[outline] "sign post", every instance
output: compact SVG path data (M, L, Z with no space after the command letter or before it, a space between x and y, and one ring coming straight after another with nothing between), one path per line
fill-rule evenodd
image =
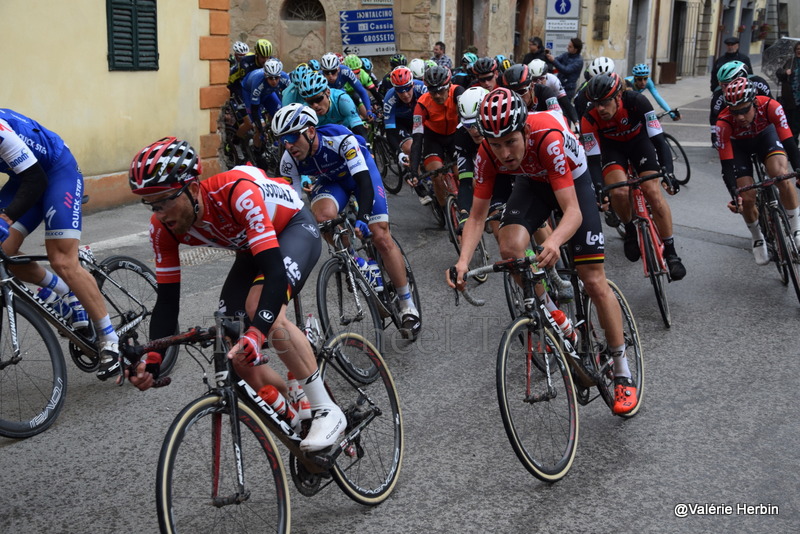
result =
M361 56L392 55L396 53L396 41L394 27L393 8L388 8L340 11L340 27L344 54L354 54Z
M570 39L579 35L580 0L548 0L547 5L547 11L545 25L545 48L549 49L555 57L567 51L567 45Z

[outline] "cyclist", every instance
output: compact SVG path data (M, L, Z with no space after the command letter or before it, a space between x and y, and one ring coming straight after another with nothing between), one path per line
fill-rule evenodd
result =
M420 80L414 80L411 71L407 67L399 66L391 72L391 83L393 87L387 93L383 103L383 112L385 120L385 127L386 137L393 152L401 155L400 160L401 164L407 165L411 150L411 134L413 126L413 115L418 98L428 90Z
M303 103L304 101L300 94L300 83L305 76L309 75L313 72L307 64L301 62L289 75L290 84L283 90L281 101L283 107L291 103Z
M250 52L249 46L245 42L237 41L232 46L234 60L231 65L227 87L229 91L230 97L224 111L225 133L226 142L224 148L225 155L237 164L241 164L247 160L242 147L245 143L245 139L252 126L244 102L243 87L242 83L247 75L258 68L255 54Z
M252 122L256 126L253 141L254 146L257 150L257 160L262 160L261 149L265 136L264 125L261 119L265 111L270 118L281 106L282 91L289 85L289 77L283 70L282 62L275 58L270 58L264 64L263 69L255 70L246 76L243 83L244 102L248 115ZM265 161L256 161L261 168L267 166Z
M367 131L350 96L343 90L331 88L321 73L311 73L304 77L300 84L300 95L308 106L314 110L320 124L338 124L346 127L365 138L367 137Z
M744 192L740 198L736 197L735 188L754 183L751 154L756 154L766 167L767 175L774 177L789 173L791 168L800 169L800 152L794 140L782 107L776 100L758 94L754 84L746 78L740 77L727 84L724 95L728 107L722 110L716 124L719 142L718 150L725 184L737 202L728 204L732 211L741 213L752 236L754 257L758 265L768 264L770 259L763 235L758 223L758 212L755 202L755 191ZM781 202L786 211L796 244L800 248L800 221L797 194L789 181L777 182Z
M496 60L494 58L486 57L481 57L472 65L472 71L475 78L472 87L478 86L482 87L488 91L495 89L498 85L498 69Z
M528 65L522 64L517 64L512 66L503 73L500 84L521 96L526 105L529 112L540 111L557 111L562 112L556 93L549 86L542 84L534 84Z
M17 255L25 239L44 221L45 225L45 246L50 264L55 274L35 263L10 267L14 274L23 281L40 286L39 297L58 310L57 301L70 306L72 325L77 328L86 328L90 317L98 336L97 347L100 357L100 366L97 372L98 379L105 380L119 372L118 337L110 321L104 300L93 277L79 265L78 250L82 224L83 176L69 148L59 136L32 119L9 109L0 109L0 171L10 176L0 191L0 238L4 252L11 256Z
M150 329L151 340L174 333L180 309L181 274L179 244L215 247L236 251L236 257L221 291L219 311L246 319L248 328L228 353L237 372L256 391L266 384L278 384L285 394L286 384L269 366L256 364L267 361L261 350L269 341L286 366L299 381L314 413L309 433L299 446L305 451L319 451L340 440L345 428L345 419L341 410L330 398L320 376L311 347L306 337L286 315L287 302L302 289L321 252L319 234L313 217L292 188L281 181L270 179L262 170L248 166L241 166L199 182L201 166L197 153L187 142L172 137L162 139L146 147L133 158L129 174L129 186L152 211L150 233L156 264L158 288ZM141 390L148 389L157 375L160 355L149 353L130 379Z
M709 123L711 127L711 134L712 146L717 147L717 139L716 124L719 114L726 106L724 95L724 91L728 84L738 78L745 78L752 82L756 91L756 95L766 96L772 98L771 89L768 82L762 77L750 74L747 65L740 61L732 61L722 65L718 71L717 75L718 85L714 90L712 95L709 119Z
M552 89L556 93L559 105L564 115L570 123L575 124L579 123L579 117L572 103L567 97L566 93L558 77L548 72L548 64L544 61L540 59L535 59L528 64L532 79L534 84L544 85Z
M665 111L669 112L669 115L672 120L677 121L681 119L680 113L671 110L671 108L661 96L652 80L650 78L650 68L645 64L636 64L632 70L632 76L625 78L626 89L634 90L639 93L642 93L646 90L650 92L660 107Z
M391 72L399 66L407 66L407 61L405 55L401 54L396 54L390 57L390 70L383 78L379 86L379 91L384 97L393 86L391 79Z
M256 68L263 68L263 67L268 58L274 57L274 51L272 43L266 39L258 39L256 43L255 52L255 58Z
M474 79L472 69L473 64L478 61L478 56L474 53L470 52L466 52L462 57L459 68L455 69L451 74L452 78L452 83L467 88L473 84Z
M477 121L480 102L490 92L483 87L477 86L465 90L458 98L458 110L460 122L455 134L455 151L458 163L458 185L457 204L459 208L459 224L458 231L461 232L470 212L472 203L474 170L478 147L484 140Z
M334 219L345 207L351 195L356 195L358 202L358 211L355 225L357 234L364 236L372 235L373 241L380 254L389 277L396 283L402 315L401 335L407 339L416 339L421 329L420 315L413 301L402 255L391 236L386 198L381 176L363 138L353 133L344 126L330 124L319 126L316 114L310 107L292 104L281 109L273 119L272 128L286 148L280 164L281 173L295 183L299 183L301 174L316 177L316 182L310 195L312 212L318 222Z
M372 77L369 72L364 66L363 60L355 54L350 54L345 57L344 63L357 77L364 88L371 93L372 96L378 104L382 104L382 98ZM372 110L371 100L368 100L364 103ZM354 91L348 90L348 94L351 94L351 99Z
M424 161L424 171L431 171L441 168L445 160L453 161L455 150L454 135L460 121L458 113L458 98L464 91L463 87L452 84L450 70L444 67L435 66L425 72L425 82L428 92L419 97L413 116L412 145L408 181L418 194L423 205L429 204L432 200L418 180L419 174L420 162ZM434 185L440 206L444 205L444 189L441 176L435 176Z
M574 106L579 117L583 117L588 106L589 100L586 95L586 91L588 84L592 77L602 74L609 74L614 72L615 66L614 61L609 58L601 56L592 61L584 73L585 81L577 91L573 101Z
M374 119L374 115L369 108L370 100L369 95L364 87L350 68L342 64L338 56L331 53L324 54L320 61L322 69L322 73L327 81L329 86L336 89L346 89L345 84L349 83L353 90L359 101L353 100L362 119L370 121ZM362 110L360 105L364 105Z
M595 104L583 115L581 130L589 161L589 165L601 205L605 203L605 198L600 198L603 184L613 184L626 181L626 171L631 165L641 177L658 172L664 167L667 174L663 180L665 189L673 195L679 191L679 186L673 177L673 162L659 122L649 100L638 92L622 90L623 82L616 73L595 75L588 84L587 97ZM671 279L680 280L685 276L686 270L675 249L671 210L654 181L642 183L642 190L651 208L655 223L663 239L665 258L668 265ZM612 191L611 201L614 211L625 225L626 234L624 244L625 257L632 262L639 259L640 251L636 229L633 224L628 188L619 188Z
M472 210L463 231L461 255L456 265L458 288L463 289L463 276L482 233L495 183L501 180L514 179L513 189L503 214L499 234L500 252L503 258L519 258L524 256L534 230L540 227L553 210L560 209L563 214L561 221L547 239L540 244L544 249L535 257L540 268L553 267L560 257L560 246L569 241L574 253L576 268L588 294L598 306L599 317L608 341L615 378L615 402L612 409L615 414L624 414L634 409L638 401L636 388L631 379L626 356L620 308L606 281L604 266L604 241L592 183L586 169L585 153L559 113L547 112L528 114L527 107L520 96L505 87L491 92L480 104L479 123L486 140L479 149L476 167L476 179ZM551 312L556 306L546 298ZM455 287L447 275L448 285Z

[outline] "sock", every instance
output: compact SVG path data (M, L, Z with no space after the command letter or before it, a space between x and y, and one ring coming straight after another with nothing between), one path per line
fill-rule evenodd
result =
M323 409L330 409L336 406L331 399L319 374L318 368L309 377L297 380L302 386L310 405L312 411Z
M38 286L49 288L61 296L65 295L70 290L66 283L56 275L48 270L45 270L45 277L39 282Z
M631 374L625 354L626 345L624 343L619 347L610 347L609 350L613 360L613 369L615 377L624 377L631 378Z
M800 231L800 206L791 210L786 209L787 216L792 232Z
M105 315L102 319L93 322L95 329L98 334L100 341L106 341L118 343L119 339L110 320L109 315Z
M674 244L674 239L673 235L663 239L663 241L665 248L665 256L673 256L677 255Z
M401 310L406 311L412 311L417 312L416 307L413 301L411 293L409 284L407 283L406 285L397 288L397 292L401 306Z
M757 220L750 223L746 223L746 225L751 234L753 242L754 243L759 240L764 240L764 237L762 233Z

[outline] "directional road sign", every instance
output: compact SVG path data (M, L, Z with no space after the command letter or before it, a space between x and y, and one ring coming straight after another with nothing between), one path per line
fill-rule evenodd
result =
M396 53L396 41L394 27L393 8L388 8L340 11L340 27L343 49L346 54L356 54L360 56L388 55Z

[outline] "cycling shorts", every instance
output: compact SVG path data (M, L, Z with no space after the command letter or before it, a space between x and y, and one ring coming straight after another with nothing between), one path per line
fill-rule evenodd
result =
M517 176L512 191L501 220L501 227L510 224L521 224L531 235L545 223L552 212L561 209L549 184L532 180L524 176ZM580 177L575 178L574 185L583 219L580 226L568 242L573 252L575 265L604 263L604 239L593 185L588 172L584 172Z
M647 171L660 172L660 166L655 148L649 137L641 134L626 142L617 142L604 139L602 145L603 176L614 170L620 170L626 174L630 163L639 175Z
M760 161L765 162L768 157L778 154L787 155L778 137L774 124L770 124L763 130L755 138L735 139L730 140L734 156L734 177L737 179L744 176L753 177L753 167L750 155L755 153Z
M48 182L46 190L34 206L11 226L19 231L26 237L36 229L44 219L45 223L45 239L80 239L82 228L82 200L84 189L84 179L77 163L66 144L56 163L47 171ZM6 184L0 190L0 206L8 206L15 196L21 184L20 176L11 176Z
M359 190L354 179L349 174L344 178L335 182L326 178L318 178L310 195L311 207L316 202L325 198L333 200L336 205L337 212L341 212L347 204L351 195L359 199ZM380 222L389 222L388 207L386 194L381 177L373 158L365 157L371 179L373 190L373 205L370 213L369 224Z
M423 166L427 167L431 163L435 161L442 163L446 161L454 161L456 156L455 135L443 136L436 133L431 130L426 130L423 135L423 147L422 152Z
M495 181L490 202L490 213L502 208L506 205L511 194L515 180L513 176L509 175L498 174L495 179Z

